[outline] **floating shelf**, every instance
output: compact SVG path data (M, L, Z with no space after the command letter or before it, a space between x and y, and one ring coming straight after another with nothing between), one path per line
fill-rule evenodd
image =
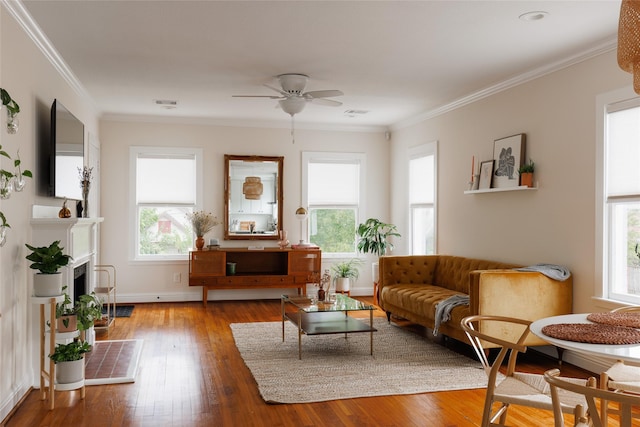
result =
M537 190L537 187L517 186L518 187L498 188L493 188L476 190L472 190L464 191L464 194L473 194L488 193L501 192L514 191L518 191Z

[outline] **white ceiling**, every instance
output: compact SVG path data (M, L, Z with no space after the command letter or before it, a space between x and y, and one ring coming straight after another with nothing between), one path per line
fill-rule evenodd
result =
M541 74L596 53L615 48L620 1L277 1L99 0L95 1L21 0L26 9L106 117L126 115L186 117L230 124L288 126L291 118L275 106L277 101L265 98L235 98L231 95L275 95L264 84L278 85L274 77L282 73L304 73L310 77L306 90L342 89L341 108L310 104L296 116L296 126L384 128L401 125L455 104ZM546 18L536 21L520 20L519 15L531 11L548 11ZM179 101L177 109L165 109L154 104L157 99ZM351 117L345 110L364 110L368 113Z

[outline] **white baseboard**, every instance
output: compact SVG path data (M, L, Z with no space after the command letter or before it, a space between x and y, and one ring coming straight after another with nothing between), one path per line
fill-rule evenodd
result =
M616 360L609 359L590 355L573 351L567 350L563 352L563 362L569 363L591 372L597 377L598 377L600 373L608 369ZM541 346L534 349L551 357L557 359L558 354L556 348L552 346Z
M21 384L8 395L0 404L0 425L4 425L7 417L12 411L20 402L24 397L31 389L31 385L24 383Z

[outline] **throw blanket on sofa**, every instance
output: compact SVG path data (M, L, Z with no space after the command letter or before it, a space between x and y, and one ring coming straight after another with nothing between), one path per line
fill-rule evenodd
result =
M564 281L568 279L571 274L568 268L562 266L550 264L535 264L537 265L515 269L518 271L528 271L539 272L550 278L560 281Z
M439 327L441 323L448 321L450 318L450 314L453 308L460 305L469 305L469 295L454 295L438 303L435 308L435 319L433 333L434 336L437 336Z

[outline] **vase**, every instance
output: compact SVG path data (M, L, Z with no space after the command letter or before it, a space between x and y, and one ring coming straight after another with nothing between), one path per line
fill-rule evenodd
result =
M520 174L521 178L521 182L520 185L522 186L533 187L533 173L522 173Z
M325 299L325 290L321 288L318 291L318 301L324 301Z
M89 183L85 181L82 185L83 206L83 210L82 214L83 218L88 218L89 216L88 203L90 184Z
M205 240L204 240L203 236L197 236L195 243L197 250L202 250L205 244Z
M287 231L280 231L279 234L280 239L278 242L280 249L284 249L289 245L289 241L287 238Z

